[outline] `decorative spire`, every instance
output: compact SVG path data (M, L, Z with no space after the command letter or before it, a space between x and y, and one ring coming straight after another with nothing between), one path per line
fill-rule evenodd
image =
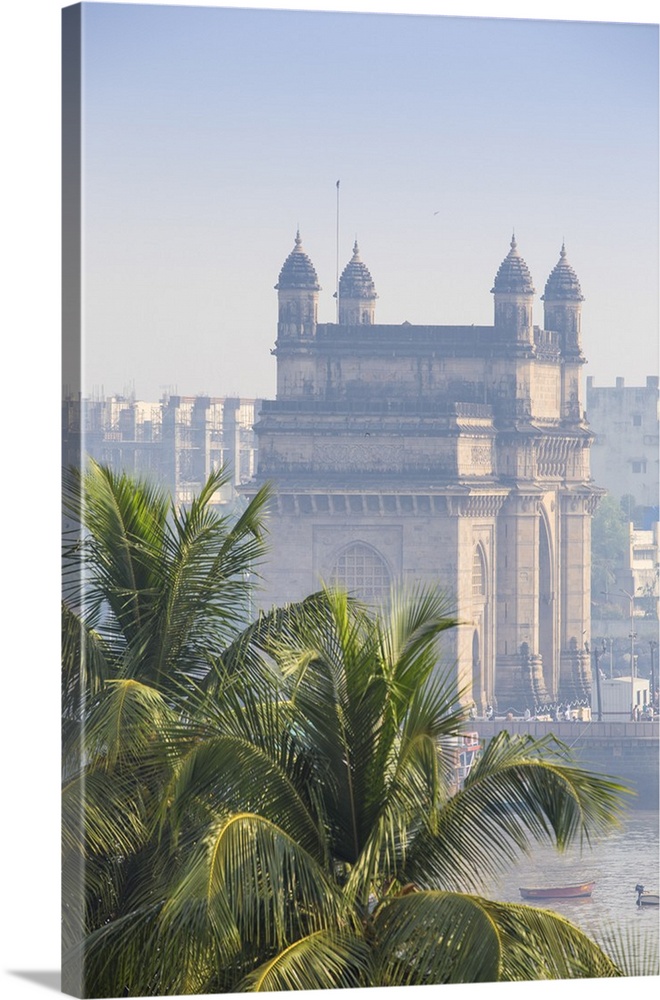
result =
M377 298L373 279L366 265L361 261L357 237L353 247L353 256L342 272L339 283L339 293L340 299L353 299L372 300Z
M494 287L490 290L494 293L534 294L534 290L532 278L526 263L520 255L518 250L514 232L511 239L510 250L500 266L494 281Z
M294 247L284 263L280 272L278 283L275 288L279 290L286 288L295 288L319 291L320 287L315 269L310 259L303 249L299 227L296 232Z
M547 280L542 298L544 301L561 300L584 301L579 281L575 272L567 259L565 242L562 241L559 260L553 269Z

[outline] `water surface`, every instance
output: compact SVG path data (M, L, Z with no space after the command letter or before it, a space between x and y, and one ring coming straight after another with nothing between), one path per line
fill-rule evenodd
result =
M515 869L489 884L485 894L502 901L522 902L518 887L567 885L596 880L592 897L570 900L557 899L525 902L558 912L596 937L612 925L623 928L636 928L657 936L659 924L659 907L637 907L635 885L641 882L650 892L660 889L659 812L635 810L630 812L622 829L582 850L578 846L561 855L549 847L535 848L531 857L522 859Z

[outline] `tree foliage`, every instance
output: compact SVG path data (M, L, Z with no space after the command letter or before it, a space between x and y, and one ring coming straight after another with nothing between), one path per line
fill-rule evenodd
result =
M588 936L552 912L489 900L479 893L484 880L545 840L561 850L575 841L599 836L619 820L622 788L575 766L561 744L502 734L490 743L460 790L454 771L455 741L465 721L451 672L440 668L442 634L456 624L445 596L431 587L393 595L387 609L377 613L333 589L245 622L245 566L253 568L263 549L264 492L233 525L212 511L210 501L220 477L213 477L192 509L175 511L160 492L94 465L85 478L70 482L69 508L80 513L87 534L67 555L67 565L85 585L64 608L64 697L67 745L63 810L65 969L80 967L89 996L152 995L617 976L621 968Z
M610 493L601 499L592 520L591 556L592 562L591 583L594 602L609 604L610 593L616 581L618 571L624 569L629 543L629 520L621 505Z

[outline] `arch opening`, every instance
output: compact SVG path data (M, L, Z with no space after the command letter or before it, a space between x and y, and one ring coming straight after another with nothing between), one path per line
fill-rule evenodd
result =
M487 656L488 616L488 591L485 553L481 544L477 544L473 552L472 573L472 618L475 625L472 638L471 672L472 692L472 700L479 711L484 712L487 703L492 699L492 691L487 672L484 666Z
M546 690L553 698L556 690L556 684L554 628L554 599L549 532L544 517L541 515L539 530L539 584L538 591L539 599L538 610L539 632L539 652L542 658L542 671Z

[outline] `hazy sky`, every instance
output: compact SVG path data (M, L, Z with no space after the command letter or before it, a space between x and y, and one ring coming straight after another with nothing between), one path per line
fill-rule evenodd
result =
M273 395L275 382L276 293L273 288L298 226L321 283L319 319L332 322L335 314L337 179L340 183L340 270L349 259L356 235L378 291L377 323L491 323L493 279L514 231L537 288L536 322L543 325L540 297L563 240L582 285L586 372L605 385L621 374L632 384L657 371L658 283L658 26L634 24L84 3L85 391L121 392L131 385L139 398L158 398L166 387L185 393Z

